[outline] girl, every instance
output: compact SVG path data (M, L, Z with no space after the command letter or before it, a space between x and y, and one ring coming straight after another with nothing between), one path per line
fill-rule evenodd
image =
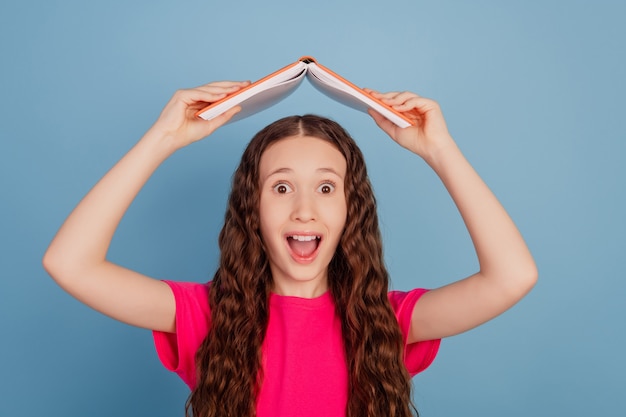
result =
M44 267L65 290L91 307L125 323L153 330L158 354L165 366L176 371L192 390L186 412L195 416L410 416L413 410L410 398L410 378L433 362L441 338L464 332L506 311L529 291L538 277L534 261L512 220L460 152L449 133L437 103L410 93L370 93L414 119L415 126L402 129L372 111L373 119L394 141L423 158L441 178L463 217L476 248L480 269L475 275L431 291L388 292L388 277L384 266L374 198L361 153L349 135L335 122L315 116L296 116L279 120L259 132L249 143L234 177L224 225L219 238L221 258L214 280L206 285L155 280L106 261L107 250L117 225L139 190L162 161L179 149L207 136L237 113L237 107L208 122L192 116L200 108L246 86L247 82L219 82L176 93L146 135L97 183L66 220L44 256Z

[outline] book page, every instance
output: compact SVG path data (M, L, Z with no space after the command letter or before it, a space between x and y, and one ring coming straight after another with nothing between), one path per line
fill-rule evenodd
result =
M285 98L289 95L297 88L304 78L306 71L306 64L302 62L297 62L281 69L260 80L253 83L242 90L217 102L212 104L198 112L197 116L209 121L233 107L240 105L243 109L229 121L229 123L242 119L272 106Z
M310 63L308 66L307 77L314 87L331 98L345 105L360 111L366 112L370 108L378 112L398 126L404 128L412 125L409 121L401 115L357 87L352 85L344 79L334 74L329 72L324 68L315 63Z
M301 75L297 77L271 87L256 95L253 95L238 104L242 107L242 110L229 120L229 123L242 119L264 110L278 103L293 93L304 79L304 70Z

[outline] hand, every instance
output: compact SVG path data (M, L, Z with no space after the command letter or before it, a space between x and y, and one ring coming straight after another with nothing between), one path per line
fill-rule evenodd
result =
M414 125L406 128L400 128L378 113L370 109L369 113L380 128L388 134L392 139L405 148L417 154L426 160L440 149L454 143L448 131L443 115L439 106L435 101L422 97L410 92L396 92L380 93L370 89L365 90L372 95L408 117Z
M238 106L229 110L217 117L208 121L195 117L195 113L209 104L218 101L231 94L249 85L249 81L238 82L230 81L224 81L210 83L196 88L179 90L173 96L164 108L160 116L150 130L167 139L174 148L178 149L197 141L207 136L224 124L242 108Z

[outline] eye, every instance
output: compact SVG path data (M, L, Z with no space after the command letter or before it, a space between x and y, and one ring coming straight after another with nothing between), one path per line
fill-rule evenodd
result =
M335 185L333 182L329 182L329 181L322 184L318 187L318 192L320 192L323 194L327 194L332 193L335 189Z
M285 194L292 191L291 187L288 184L284 183L281 182L274 185L273 188L274 191L279 194Z

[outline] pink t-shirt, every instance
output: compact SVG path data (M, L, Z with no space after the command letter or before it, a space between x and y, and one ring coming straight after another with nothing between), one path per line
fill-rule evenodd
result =
M336 317L332 298L328 292L319 297L310 299L271 294L268 330L262 347L263 357L262 362L264 377L257 405L257 417L276 416L344 416L348 397L348 372L344 353L340 321ZM155 346L160 359L166 368L177 373L192 390L196 382L194 355L210 329L210 313L208 299L209 284L167 282L172 289L176 302L176 333L154 332ZM411 376L423 371L433 362L439 347L440 339L406 345L404 361ZM401 328L406 343L413 307L419 298L426 290L416 289L409 292L391 291L388 296Z

